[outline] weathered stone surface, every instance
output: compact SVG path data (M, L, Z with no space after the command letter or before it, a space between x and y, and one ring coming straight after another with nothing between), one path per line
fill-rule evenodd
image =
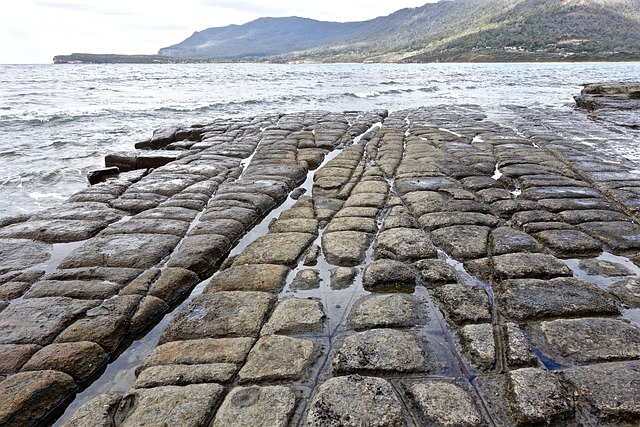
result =
M51 370L63 372L73 377L76 381L81 382L88 378L108 361L109 357L101 347L93 342L84 341L83 342L56 344L52 344L43 348L33 355L29 361L23 366L22 371L34 371Z
M220 339L208 339L177 341L163 344L156 347L153 351L135 370L138 375L144 370L152 366L171 365L195 365L215 363L225 363L238 364L244 361L252 346L255 340L252 338L222 338Z
M437 259L431 260L420 260L414 264L420 273L423 282L427 287L431 288L448 283L455 283L457 280L457 275L455 269L444 261Z
M278 293L283 288L287 276L290 271L288 267L279 265L259 264L253 264L249 265L240 265L231 267L220 272L213 276L209 284L205 289L203 293L208 293L224 291L256 291Z
M23 297L27 298L60 297L65 297L79 299L107 299L119 292L123 285L105 280L99 281L88 281L72 280L68 281L48 280L42 280L35 283Z
M538 360L532 352L529 343L517 324L511 323L506 323L506 355L508 366L515 367L534 366L537 364Z
M134 313L141 299L139 295L126 295L112 298L105 301L99 306L87 311L85 318L80 319L67 328L56 338L55 342L60 343L70 342L91 341L100 345L109 353L113 352L119 345L124 338L127 330L127 324L128 320Z
M97 280L108 281L124 285L129 283L145 271L141 269L102 267L86 267L84 268L57 269L43 278L45 280L52 280L67 281L78 280L82 281L91 280Z
M269 320L263 327L261 331L262 335L278 334L283 335L290 335L322 331L325 316L322 304L320 300L312 299L288 298L280 301L276 307Z
M427 258L434 258L436 255L436 249L431 241L422 230L410 228L393 228L382 232L377 237L374 246L374 259L381 259L386 258L401 261L415 261Z
M569 211L565 211L558 214L561 219L567 223L575 225L587 222L616 221L626 221L627 217L620 212L609 210L573 210Z
M231 241L225 236L213 234L208 234L204 235L189 235L182 241L179 249L172 256L167 267L183 268L194 272L199 275L204 274L211 268L223 260L231 246Z
M516 419L519 425L529 425L533 423L546 423L567 420L573 415L573 403L571 397L567 395L565 389L561 384L555 374L538 368L523 368L507 374L509 388L513 394L512 408Z
M487 370L491 369L495 363L495 355L496 351L493 328L492 324L474 324L465 326L460 329L461 340L466 351L469 355L474 364L482 369Z
M478 427L484 425L484 421L477 408L474 400L468 391L464 388L457 384L452 382L439 380L429 380L420 382L412 385L408 390L409 394L411 398L420 410L423 417L435 426L440 427Z
M183 426L204 427L210 418L218 402L222 397L224 390L222 386L215 384L197 384L182 387L174 386L159 387L148 389L136 389L132 394L125 396L123 400L132 402L132 407L129 414L120 426L125 427L139 427L152 425Z
M168 310L171 307L163 300L153 296L146 296L141 301L134 315L130 318L128 328L134 335L140 332L149 325L157 318Z
M365 289L371 292L396 292L400 291L409 292L414 292L416 281L416 274L411 267L399 261L389 260L384 259L375 261L366 266L363 277L363 285Z
M478 258L482 258L487 256L487 244L490 231L490 227L469 225L454 226L441 228L432 232L433 239L437 246L441 248L451 256L456 259L463 260Z
M403 294L390 294L386 295L372 295L364 297L357 301L352 308L348 318L348 324L356 330L389 327L394 328L407 328L415 326L425 320L425 312L420 308L421 301L415 296Z
M571 270L562 262L556 258L548 254L530 253L518 253L496 256L492 258L492 266L487 258L465 262L465 267L471 272L477 274L481 277L487 279L493 277L497 279L526 278L544 278L548 279L563 276L571 276Z
M35 353L43 347L31 344L0 344L0 376L18 372L22 367L31 357Z
M290 290L304 290L319 289L321 281L318 270L307 269L303 269L298 272L294 278L290 285Z
M164 343L172 341L211 338L240 337L244 336L255 337L258 333L271 303L272 295L264 292L249 292L230 291L201 295L195 298L174 317L161 336L160 343Z
M213 363L209 364L185 365L167 365L153 366L146 369L141 372L134 385L135 388L149 388L173 385L178 386L203 383L224 383L229 381L233 376L237 370L236 364L227 363Z
M591 222L579 225L579 228L588 234L600 240L613 250L618 251L636 250L640 249L640 226L634 223L626 221L611 221L609 222Z
M338 425L346 427L358 427L362 426L379 427L405 427L402 411L402 406L396 395L394 390L390 383L383 379L371 377L363 377L356 375L331 378L317 389L311 401L305 424L308 427L321 427L331 425Z
M378 226L375 217L371 218L357 217L339 217L333 219L326 228L324 232L353 231L357 231L366 233L375 234L378 230Z
M566 256L581 255L581 256L597 254L602 251L602 244L579 230L550 230L537 233L535 237L541 241L554 252L561 256Z
M307 369L318 355L318 345L314 340L291 338L286 336L268 335L260 338L249 354L247 361L238 374L239 380L244 383L259 381L282 380L298 380L302 379Z
M105 393L97 396L90 400L75 411L66 421L62 426L65 427L114 427L114 419L119 405L123 397L114 393Z
M359 264L364 260L365 252L369 246L372 237L367 233L352 231L341 231L339 232L325 233L322 237L322 246L323 252L327 261L332 264L342 266L354 266Z
M584 259L579 261L579 268L581 269L590 275L597 275L607 277L613 277L628 276L632 275L631 271L623 265L615 262L596 259Z
M578 319L560 319L541 323L539 328L547 348L556 355L566 360L581 364L588 363L611 361L636 358L640 357L640 330L626 322L620 320L605 318L582 318Z
M640 278L632 278L624 280L615 283L609 287L608 291L618 297L623 302L632 306L640 307Z
M618 304L609 294L591 283L573 278L558 278L550 280L530 279L509 280L500 284L496 293L503 314L508 318L519 321L551 317L619 314Z
M454 323L460 325L471 323L485 322L491 320L491 309L488 295L484 289L478 286L469 286L458 284L449 284L438 287L433 292L440 302L448 318Z
M356 273L356 269L352 267L338 267L330 270L330 288L333 290L347 289L353 284Z
M562 377L572 384L576 392L575 398L578 407L591 409L591 419L585 419L585 424L597 425L609 422L616 426L620 422L628 421L630 425L636 424L640 418L640 403L637 398L640 391L640 362L636 361L626 362L606 363L568 369L562 372Z
M496 227L501 224L500 219L492 215L474 212L438 212L436 213L429 213L419 217L419 222L420 226L428 230L435 230L443 227L447 227L457 225L474 225L492 227Z
M0 401L4 403L0 407L0 425L7 426L29 426L36 425L53 410L71 396L77 387L69 375L60 372L45 370L45 371L25 372L16 374L1 382L0 383Z
M110 267L147 268L153 265L169 254L181 239L176 236L149 234L128 234L124 235L98 236L75 250L61 262L59 268L95 267L99 266Z
M0 228L0 238L25 239L31 239L49 243L65 243L85 240L95 235L101 230L107 227L108 223L103 221L83 220L32 220Z
M104 230L103 235L122 234L137 234L141 233L160 234L167 234L182 237L186 232L190 223L185 221L166 219L139 219L135 217L128 221L120 222L112 225L108 228Z
M236 425L248 427L287 427L292 414L295 408L296 400L295 393L287 387L281 386L272 386L262 387L255 386L251 387L241 387L235 388L229 393L217 412L213 427L226 427Z
M276 264L292 266L308 246L312 243L315 238L314 234L293 232L285 233L269 233L260 237L254 241L239 255L235 258L234 265L237 266L247 264Z
M3 311L0 317L0 344L30 344L45 345L51 343L57 335L78 317L91 308L98 305L101 301L84 301L61 297L59 298L47 298L27 299L16 301Z
M36 242L25 239L14 239L2 238L0 241L0 274L4 274L11 271L21 270L30 267L35 264L46 261L50 258L53 246L49 244L41 242Z
M365 193L352 194L346 201L343 207L371 207L381 209L383 208L385 203L386 197L386 193L376 192L374 193L369 192Z
M449 187L456 187L459 185L457 181L449 177L441 176L432 176L434 177L411 178L406 178L395 180L395 190L401 195L418 191L435 191Z
M292 218L290 219L279 219L269 226L269 230L274 233L296 232L307 233L317 235L318 231L318 219L296 218Z
M511 220L514 225L521 227L527 224L534 222L554 222L559 220L559 215L549 212L545 210L532 210L530 211L522 211L514 213Z
M372 329L367 331L357 333L346 337L341 346L332 354L333 372L338 373L384 373L389 374L394 373L425 372L434 369L434 361L427 358L417 339L413 334L393 329Z
M493 255L500 255L517 252L542 252L542 246L532 237L525 233L510 227L499 227L491 232L490 239L490 250Z
M194 272L181 268L177 268L167 268L163 270L158 278L151 286L149 290L148 295L157 297L168 303L171 303L179 299L181 295L188 291L193 286L199 282L198 276Z

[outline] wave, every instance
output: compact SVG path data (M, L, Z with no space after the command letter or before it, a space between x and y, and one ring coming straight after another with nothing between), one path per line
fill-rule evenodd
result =
M379 91L363 92L346 92L341 95L345 97L365 99L371 98L375 98L386 95L397 95L405 93L412 93L418 91L418 92L431 93L439 91L438 87L432 86L434 87L423 87L415 89L414 88L398 89L392 89Z

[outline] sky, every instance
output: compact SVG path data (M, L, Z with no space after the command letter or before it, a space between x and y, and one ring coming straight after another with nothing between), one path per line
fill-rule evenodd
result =
M261 17L297 16L329 21L360 21L390 14L399 9L409 7L417 7L436 0L341 0L308 1L292 0L184 0L177 1L152 0L12 0L3 3L0 13L0 64L21 64L52 63L53 56L60 54L83 53L154 54L161 48L181 42L196 31L233 24L242 24Z

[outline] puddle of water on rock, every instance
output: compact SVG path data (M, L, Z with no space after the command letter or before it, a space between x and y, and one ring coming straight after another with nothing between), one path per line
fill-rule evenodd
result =
M631 309L626 309L622 310L622 314L621 318L626 320L628 321L635 326L640 328L640 308L629 308Z
M42 269L47 274L49 274L56 270L58 266L71 252L84 244L88 240L84 240L80 241L67 243L62 243L52 244L53 248L51 258L43 263L35 265L31 268L37 270Z
M593 283L605 290L609 288L609 286L629 276L623 276L609 277L597 275L592 275L583 270L580 266L581 259L565 259L564 262L572 271L575 278ZM607 261L623 265L625 267L631 272L630 276L636 276L640 277L640 268L629 259L625 257L612 254L608 252L604 252L594 259L599 260Z
M498 180L503 176L503 174L499 169L499 167L497 163L495 166L494 174L490 177L493 179L497 181Z
M531 346L531 349L538 358L540 360L547 370L551 371L556 370L560 370L565 368L565 366L548 357L538 349L535 347Z
M487 283L468 273L464 267L463 263L452 258L445 252L440 249L437 249L438 254L438 258L443 260L455 269L459 279L462 283L468 286L481 286L489 296L491 304L495 305L495 296L492 287Z

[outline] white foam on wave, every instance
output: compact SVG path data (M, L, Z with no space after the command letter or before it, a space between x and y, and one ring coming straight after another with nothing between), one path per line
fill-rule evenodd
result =
M59 193L49 193L33 192L29 192L28 196L36 200L51 198L64 201L68 198Z

